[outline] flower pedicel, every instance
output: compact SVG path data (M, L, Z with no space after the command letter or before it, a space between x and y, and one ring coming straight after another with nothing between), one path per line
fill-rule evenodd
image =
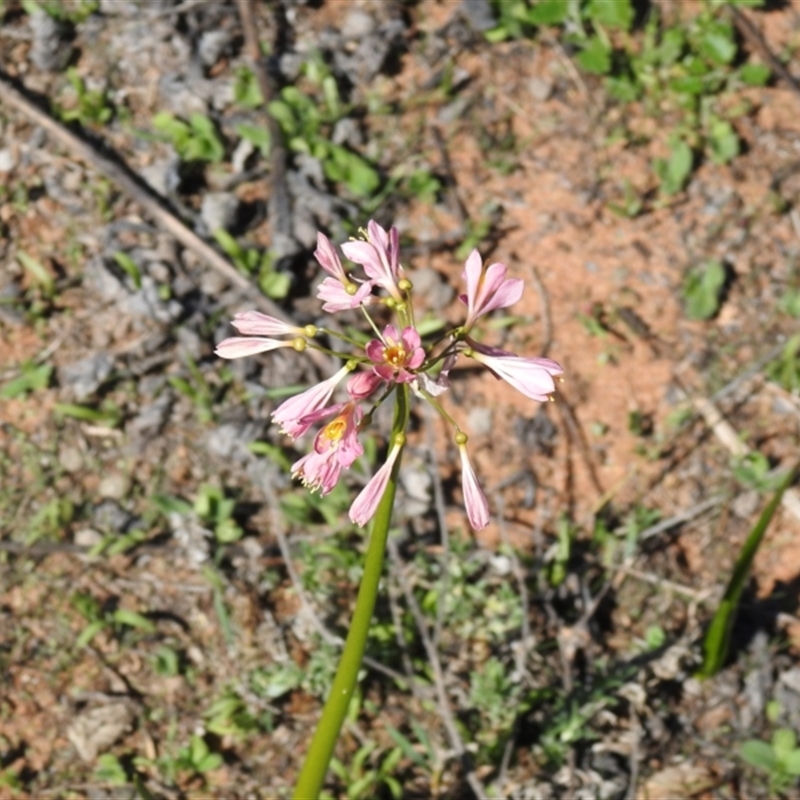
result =
M476 531L489 523L488 503L468 458L467 436L435 399L448 389L448 375L460 354L476 360L527 397L546 402L555 389L554 378L564 373L561 365L547 358L527 358L479 343L469 334L478 319L491 311L511 306L521 298L524 281L506 277L508 267L498 262L484 268L478 250L470 252L463 274L467 292L459 297L467 309L466 321L426 348L415 325L411 285L399 261L399 234L393 226L388 232L371 220L361 240L345 242L340 248L346 258L363 269L363 274L346 270L334 246L326 236L319 232L315 257L328 275L321 283L317 296L328 314L360 307L376 336L364 348L350 353L333 352L346 363L334 376L283 402L271 415L282 431L295 440L320 423L310 452L295 463L291 473L313 491L330 492L342 474L364 451L357 437L369 423L376 407L401 385L407 384L418 397L431 403L453 427L461 461L464 501L469 523ZM323 349L313 341L320 334L335 338L336 333L313 326L293 326L254 310L237 313L231 323L241 335L222 340L214 351L221 357L231 359L288 347L302 353L307 347ZM386 460L355 499L349 513L354 523L364 526L375 513L393 467L405 443L404 434L394 434ZM379 302L393 310L398 322L379 329L367 308ZM346 377L347 402L329 403L335 390Z

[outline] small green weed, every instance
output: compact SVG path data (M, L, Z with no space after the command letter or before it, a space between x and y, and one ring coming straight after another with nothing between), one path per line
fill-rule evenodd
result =
M238 541L243 535L243 531L233 518L236 501L225 496L224 492L221 488L204 483L199 489L194 505L194 510L200 520L212 530L218 543L227 544Z
M749 764L768 775L769 791L771 796L781 794L795 784L800 774L800 749L795 731L785 728L778 728L774 732L770 743L753 739L743 743L740 749L741 757Z
M800 334L790 337L778 358L766 366L766 375L787 391L795 393L800 391Z
M712 260L692 270L687 274L683 287L686 316L693 320L707 320L713 318L717 313L721 304L725 285L727 280L727 270L721 262Z
M284 299L289 293L291 286L291 278L289 274L275 271L272 264L272 257L269 251L260 252L254 248L248 249L243 248L233 236L223 229L211 232L219 245L232 261L236 267L246 274L255 275L260 289L267 296L276 300Z
M203 114L193 113L186 122L167 112L159 112L152 119L152 126L166 141L170 142L181 159L187 162L199 161L217 163L222 161L225 155L225 147L212 120Z
M388 750L381 750L376 742L371 741L362 745L355 754L349 759L347 764L335 758L331 759L330 770L344 783L346 800L369 800L381 795L381 788L385 786L395 800L400 800L403 795L402 785L392 774L403 756L403 751L399 746Z
M71 599L71 604L88 623L75 641L75 648L79 650L88 645L102 630L108 630L115 638L120 639L127 631L136 630L148 634L154 633L156 629L152 621L143 615L130 610L117 608L112 610L105 610L98 599L91 595L83 592L76 592Z
M259 729L270 730L272 723L271 715L266 719L261 721L249 710L247 705L240 695L233 689L228 688L223 691L221 695L204 713L206 730L220 736L231 736L237 738L244 738L250 733Z
M305 72L310 84L321 96L313 98L295 86L287 86L281 92L279 98L268 103L269 112L278 122L292 151L310 155L319 161L328 180L342 184L357 198L370 198L379 188L382 180L376 169L362 156L331 140L332 126L350 112L341 99L335 78L321 59L313 59L305 65Z
M75 68L71 67L66 70L66 76L76 96L76 103L68 106L57 106L57 115L65 122L77 122L85 127L102 126L111 120L114 114L114 109L107 92L99 90L90 90Z
M170 385L190 400L194 406L197 417L201 424L208 424L215 419L214 408L217 401L225 390L226 380L222 385L212 386L193 359L187 354L185 358L185 364L189 374L189 378L174 376L168 378Z
M773 472L766 456L757 451L753 451L740 458L734 460L732 464L732 472L737 481L748 489L753 489L760 492L775 491L785 477L784 472Z
M123 417L122 411L116 403L109 399L104 399L97 408L82 404L56 403L53 408L57 418L62 419L66 417L106 427L112 429L117 427L121 424Z
M61 0L22 0L22 7L28 15L41 11L56 19L74 24L80 24L99 9L100 0L74 0L68 4Z
M20 367L20 375L12 379L0 388L0 399L24 398L30 393L47 388L51 380L53 368L48 364L37 365L34 361L26 361Z

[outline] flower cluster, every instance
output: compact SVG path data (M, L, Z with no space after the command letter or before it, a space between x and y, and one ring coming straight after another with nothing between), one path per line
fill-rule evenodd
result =
M217 345L216 354L228 360L281 348L292 348L299 353L310 347L335 355L346 363L331 377L282 403L271 415L282 431L295 440L318 426L311 451L294 464L291 472L313 491L329 493L345 470L364 452L357 437L370 422L375 409L395 391L411 392L432 404L454 429L461 460L465 508L472 528L481 529L489 523L488 504L466 453L468 437L435 399L448 389L448 375L460 355L476 360L530 399L545 402L555 390L554 377L564 372L559 364L547 358L526 358L473 340L470 332L478 319L491 311L511 306L522 297L523 281L506 277L507 266L496 262L484 269L478 250L471 251L463 272L467 292L459 297L467 308L466 321L426 347L413 319L412 286L399 261L399 234L393 226L388 232L372 220L360 240L343 243L340 250L349 261L361 267L361 274L346 270L334 245L320 232L314 256L328 275L319 286L318 296L326 313L361 308L375 335L363 348L346 339L355 352L332 352L317 341L319 336L334 337L338 334L312 325L296 327L256 311L245 311L235 315L232 324L241 335L225 339ZM350 507L350 519L363 527L373 516L406 441L404 431L394 431L387 458ZM398 325L386 324L381 331L368 308L381 305L394 311ZM335 390L345 378L346 401L331 402Z

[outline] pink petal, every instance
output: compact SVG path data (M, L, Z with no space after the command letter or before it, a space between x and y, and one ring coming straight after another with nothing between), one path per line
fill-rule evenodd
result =
M347 391L354 400L362 400L374 393L382 381L378 376L371 372L358 372L349 379L347 385Z
M409 326L404 329L401 335L403 345L407 352L410 352L420 347L421 343L421 338L419 332L414 328Z
M372 302L371 294L372 283L368 281L359 285L355 294L349 294L343 284L333 277L323 279L318 289L317 298L323 302L323 310L328 313L334 313L355 308L362 304L366 305Z
M230 337L221 341L215 348L215 354L223 358L232 359L253 355L258 353L270 351L282 347L291 347L293 343L289 340L279 340L263 338L245 337Z
M402 449L402 445L394 444L385 463L374 475L358 495L351 506L349 513L350 519L356 524L362 527L373 517L384 493L394 465Z
M303 335L303 329L257 311L249 310L235 314L232 324L239 333L246 335L265 336L296 335Z
M317 248L314 254L318 262L324 270L334 277L340 283L346 282L347 277L338 255L333 245L328 238L320 232L317 233Z
M459 445L461 459L462 479L465 507L470 525L475 530L480 530L486 527L490 520L488 503L470 463L465 444Z
M461 298L471 309L474 306L478 291L482 272L482 260L478 249L473 249L466 260L464 271L461 276L466 280L467 290L467 294Z
M326 495L334 488L340 476L342 467L332 453L320 454L313 450L297 461L291 468L292 475L297 478L312 491L319 491L321 495Z
M373 339L366 346L365 351L368 358L374 363L382 363L384 359L384 354L385 345L381 340Z
M281 430L295 439L309 429L309 424L305 422L304 418L323 407L329 400L336 386L350 371L346 365L332 377L285 401L272 414L273 420L281 425Z

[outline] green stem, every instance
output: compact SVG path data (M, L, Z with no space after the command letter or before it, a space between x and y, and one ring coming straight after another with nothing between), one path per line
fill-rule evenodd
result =
M293 796L294 800L318 800L333 752L355 688L365 648L380 581L385 549L389 531L401 459L401 453L395 462L385 491L375 515L362 578L353 617L332 687L297 781ZM408 388L404 385L398 388L392 437L405 430L408 420Z

